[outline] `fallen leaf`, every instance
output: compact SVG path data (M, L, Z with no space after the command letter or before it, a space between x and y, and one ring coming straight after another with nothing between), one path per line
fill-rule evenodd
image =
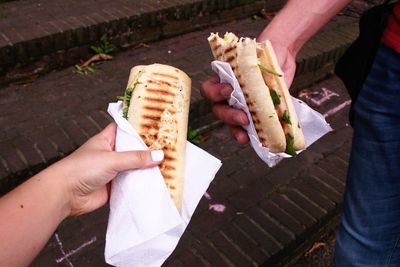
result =
M101 53L93 56L84 62L80 65L81 68L85 68L89 66L90 66L90 64L96 61L109 60L111 60L113 57L110 55Z
M317 250L321 248L323 248L327 246L327 244L323 242L316 242L305 254L305 256L307 256L313 253Z

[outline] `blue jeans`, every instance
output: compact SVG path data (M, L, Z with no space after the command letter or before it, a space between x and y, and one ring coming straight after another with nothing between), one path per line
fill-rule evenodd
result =
M354 131L353 140L340 227L337 232L334 262L336 267L367 266L400 266L400 54L385 46L381 45L367 79L354 105Z

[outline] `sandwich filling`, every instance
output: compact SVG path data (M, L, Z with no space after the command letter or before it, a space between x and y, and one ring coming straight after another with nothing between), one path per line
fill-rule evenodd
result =
M117 97L117 99L123 101L123 116L126 120L128 118L128 114L130 102L134 91L139 82L139 78L141 75L143 71L139 71L135 77L133 81L127 88L125 91L125 92L124 96Z

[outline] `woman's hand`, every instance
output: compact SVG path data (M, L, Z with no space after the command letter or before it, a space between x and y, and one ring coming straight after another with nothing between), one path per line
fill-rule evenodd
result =
M70 199L70 210L69 215L74 216L90 212L104 205L109 200L110 186L110 182L118 173L129 169L146 168L153 167L159 164L163 159L163 151L140 151L118 152L114 152L116 129L116 124L112 123L101 132L91 138L72 154L50 167L48 171L53 171L59 175L65 186L67 195Z

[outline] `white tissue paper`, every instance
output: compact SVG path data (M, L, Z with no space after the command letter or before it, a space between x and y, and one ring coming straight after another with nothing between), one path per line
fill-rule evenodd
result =
M144 266L148 267L161 265L173 251L188 224L193 213L198 203L221 166L221 161L187 141L186 153L185 178L182 211L179 213L170 197L166 186L158 167L147 169L126 171L121 173L113 180L110 201L110 212L106 236L105 257L107 263L117 266ZM115 151L147 150L148 148L134 129L122 115L122 102L109 103L108 112L118 124Z
M211 64L213 71L219 76L221 83L228 83L233 87L233 91L229 100L228 101L229 105L238 109L245 111L250 122L250 124L245 127L249 137L251 145L260 158L271 167L275 166L281 159L291 157L291 156L285 153L271 153L268 148L262 146L259 140L250 114L241 88L229 64L221 61L213 61ZM297 113L306 141L306 148L324 135L333 130L321 114L311 108L301 100L292 97L294 107ZM297 151L299 154L301 151Z

